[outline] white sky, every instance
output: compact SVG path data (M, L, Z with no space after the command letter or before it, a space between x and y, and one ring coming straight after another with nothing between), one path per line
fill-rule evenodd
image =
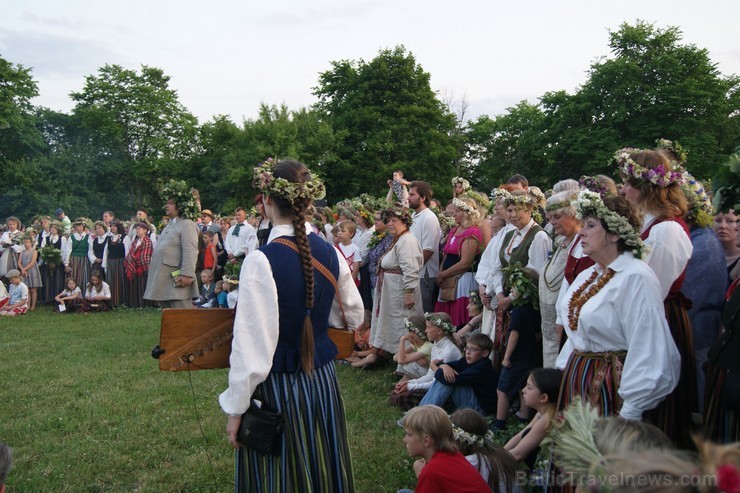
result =
M97 73L98 68L107 63L138 70L141 64L162 68L179 94L180 102L203 122L218 114L228 115L237 123L256 116L259 103L286 104L292 110L316 102L311 93L320 72L330 69L330 61L345 59L371 60L381 49L403 44L431 76L432 87L446 99L466 96L469 116L498 114L524 98L533 102L546 91L565 90L572 92L585 80L588 67L597 58L608 54L608 29L616 30L621 22L642 19L664 27L677 24L684 33L683 41L707 49L723 75L740 74L740 53L736 25L740 15L740 0L687 1L683 0L570 0L566 1L436 0L276 0L257 2L250 0L126 0L0 0L0 56L11 62L31 68L41 94L33 103L69 113L73 106L68 93L82 89L85 76Z

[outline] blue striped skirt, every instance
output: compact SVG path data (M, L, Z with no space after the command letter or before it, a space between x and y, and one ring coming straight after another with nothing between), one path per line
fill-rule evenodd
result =
M334 364L330 362L312 372L310 376L301 371L294 373L271 372L260 386L263 399L272 407L282 412L285 418L284 434L282 440L282 451L280 456L262 455L248 449L239 449L236 462L237 492L316 492L354 492L354 486L343 402L339 393Z

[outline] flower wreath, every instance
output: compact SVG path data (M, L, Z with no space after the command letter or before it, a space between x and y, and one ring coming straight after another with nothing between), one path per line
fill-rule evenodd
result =
M563 208L568 207L572 204L570 201L561 201L559 202L552 203L546 205L545 210L547 212L551 212L556 211Z
M160 194L162 199L165 201L172 199L180 213L180 216L195 221L200 215L200 206L193 193L192 188L187 185L185 181L170 179L162 188Z
M408 318L403 318L404 324L407 331L415 334L419 337L424 341L428 341L425 331L421 330L412 323Z
M672 164L675 163L675 166L683 166L687 159L687 153L679 143L667 139L661 138L656 141L656 148L660 150L661 149L669 151L674 155L675 155L678 161L673 161Z
M504 199L504 200L510 196L510 192L505 189L501 188L493 188L490 193L490 197L491 201L495 201L499 199Z
M254 168L254 179L253 183L255 187L264 193L287 200L292 203L299 199L313 200L318 199L323 199L326 195L326 190L322 181L316 176L312 174L309 181L299 183L291 182L283 178L275 178L273 174L273 168L275 163L272 158L269 158L258 166Z
M630 247L635 258L642 259L644 252L644 245L639 235L635 229L626 218L607 208L598 194L587 190L580 192L577 199L571 203L576 208L576 215L577 219L582 220L587 216L593 216L602 220L606 223L608 232L617 235L624 240L626 244Z
M463 191L464 192L470 189L470 185L469 181L459 176L455 176L451 181L453 187L458 183L462 185Z
M373 223L374 221L374 215L363 206L362 206L358 209L358 213L363 219L369 223Z
M508 208L509 206L514 205L519 207L523 206L527 207L531 209L536 205L532 196L526 193L520 193L518 194L510 194L504 198L504 205Z
M72 227L74 227L78 224L82 224L87 228L85 229L89 229L91 228L93 223L92 220L86 217L77 217L72 224Z
M405 208L396 206L382 210L381 215L382 221L387 223L391 216L396 217L400 219L409 227L412 223L412 215L410 209Z
M471 190L466 191L460 196L474 200L481 208L488 208L490 201L488 197L484 194L471 189Z
M681 188L688 202L688 209L687 219L698 226L705 227L712 225L714 212L711 201L701 183L694 178L690 173L684 171Z
M480 447L484 446L486 440L493 442L494 438L494 433L489 429L484 436L470 433L464 430L452 422L453 435L455 440Z
M447 336L452 336L456 331L455 326L448 322L444 321L439 317L429 313L425 313L424 316L426 320L443 331Z
M539 204L546 200L546 196L545 195L539 188L535 187L529 187L528 191L529 195L533 198L535 203Z
M470 291L469 292L469 301L475 305L479 312L482 312L483 308L483 303L479 293L477 290L472 290Z
M621 173L628 177L649 182L657 186L664 188L674 184L680 184L682 178L682 174L681 170L673 170L670 165L667 167L660 165L653 169L646 168L636 163L631 157L632 152L639 152L639 149L629 148L624 148L615 152L614 158Z
M605 187L603 187L599 181L593 176L589 176L583 175L579 180L579 186L592 192L598 193L603 199L608 193Z
M472 219L476 220L480 218L480 214L477 209L471 206L465 202L457 198L453 198L452 203L453 207L457 208L463 211L467 214L471 216Z

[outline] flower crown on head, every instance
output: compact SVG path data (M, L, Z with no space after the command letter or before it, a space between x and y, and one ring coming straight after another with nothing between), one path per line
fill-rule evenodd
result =
M425 313L424 316L426 320L434 325L444 332L448 336L452 336L456 332L456 328L449 322L444 321L439 317L431 313Z
M539 188L535 187L529 187L528 192L535 202L540 203L546 200L546 196L545 195Z
M358 209L358 214L366 221L370 223L374 223L373 218L374 215L363 206Z
M489 429L484 436L479 435L468 432L451 422L452 426L454 439L457 441L480 447L484 446L486 440L493 442L494 438L494 433Z
M525 206L531 208L533 208L535 204L533 197L527 193L522 193L510 194L504 198L504 204L507 208L512 205L519 206Z
M490 195L490 199L495 202L496 200L500 199L504 199L504 200L511 195L510 192L505 189L501 188L493 188L491 191Z
M326 195L326 190L322 181L316 176L312 174L310 180L298 183L289 181L283 178L275 178L273 174L273 169L276 162L271 158L269 158L258 166L254 168L254 178L253 183L256 188L265 193L272 196L284 199L292 203L299 199L310 200L323 199Z
M412 217L411 210L403 207L398 206L394 206L389 208L385 209L381 212L381 217L383 222L387 222L392 217L396 217L400 219L409 227L412 223Z
M690 174L684 171L681 188L688 202L688 209L687 219L694 224L701 227L706 227L712 224L713 220L714 210L710 199L701 183Z
M193 189L187 185L185 181L170 179L162 188L160 194L163 200L167 200L172 199L176 206L181 216L194 221L200 217L200 207L193 192Z
M571 206L571 202L569 201L560 201L562 202L557 202L549 204L546 205L545 210L547 212L551 212Z
M87 228L88 229L92 228L93 221L90 219L86 217L77 217L72 223L73 227L77 225L77 224L81 224Z
M470 185L469 181L459 176L455 176L457 177L452 178L451 182L454 187L458 183L462 185L463 191L466 191L470 189Z
M407 318L403 319L406 330L410 332L415 334L419 337L424 341L428 341L425 331L421 330Z
M630 248L635 258L641 259L644 252L644 245L639 235L635 229L626 218L607 208L601 198L597 193L586 190L580 192L577 199L571 203L576 208L576 215L577 219L582 220L588 216L592 216L602 220L606 223L608 232L618 235Z
M471 290L469 293L469 301L475 305L479 311L482 311L483 307L483 303L479 293L477 290Z
M657 186L664 188L674 184L680 184L682 178L682 174L681 170L672 170L670 164L667 166L660 165L652 169L644 167L638 164L632 159L631 154L641 150L633 148L624 148L615 152L613 159L616 163L621 173L628 177L649 182Z
M687 154L681 145L677 142L662 138L656 141L656 149L663 149L669 151L676 157L678 161L673 161L672 164L675 163L676 168L684 165L687 159Z
M604 186L602 186L600 182L596 178L592 176L588 176L584 175L579 180L579 186L584 189L588 190L595 193L598 193L602 198L606 196L608 192Z
M453 198L452 203L453 206L463 211L474 219L478 219L480 216L478 210L465 202L457 198Z

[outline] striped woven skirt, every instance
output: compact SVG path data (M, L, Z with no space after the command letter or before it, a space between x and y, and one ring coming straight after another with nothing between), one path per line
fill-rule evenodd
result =
M595 407L601 416L609 416L616 415L621 408L622 400L617 393L621 382L622 369L627 351L596 353L589 353L574 351L565 367L558 403L558 409L565 409L573 399L580 398L585 400Z
M148 277L148 273L140 277L135 278L131 280L127 279L128 283L127 300L129 308L143 308L152 305L149 301L144 300L144 295L146 288Z
M240 449L237 454L236 466L237 492L299 492L303 493L354 492L354 486L343 401L340 396L333 361L313 371L310 376L301 371L294 373L271 372L260 386L263 398L269 405L283 413L285 424L280 456L262 455L248 449Z
M693 449L694 445L690 435L693 429L691 418L691 413L698 413L698 400L696 380L696 372L693 341L690 321L684 304L680 298L669 298L664 303L667 322L681 357L681 371L678 384L672 393L654 409L645 413L644 417L646 421L659 427L672 441L679 449Z
M111 293L111 305L115 307L128 304L128 280L125 274L124 263L124 259L111 259L109 258L107 262L107 281L109 285Z
M70 275L76 282L77 285L84 294L89 278L90 263L87 257L70 256L69 261L69 265L72 271Z

